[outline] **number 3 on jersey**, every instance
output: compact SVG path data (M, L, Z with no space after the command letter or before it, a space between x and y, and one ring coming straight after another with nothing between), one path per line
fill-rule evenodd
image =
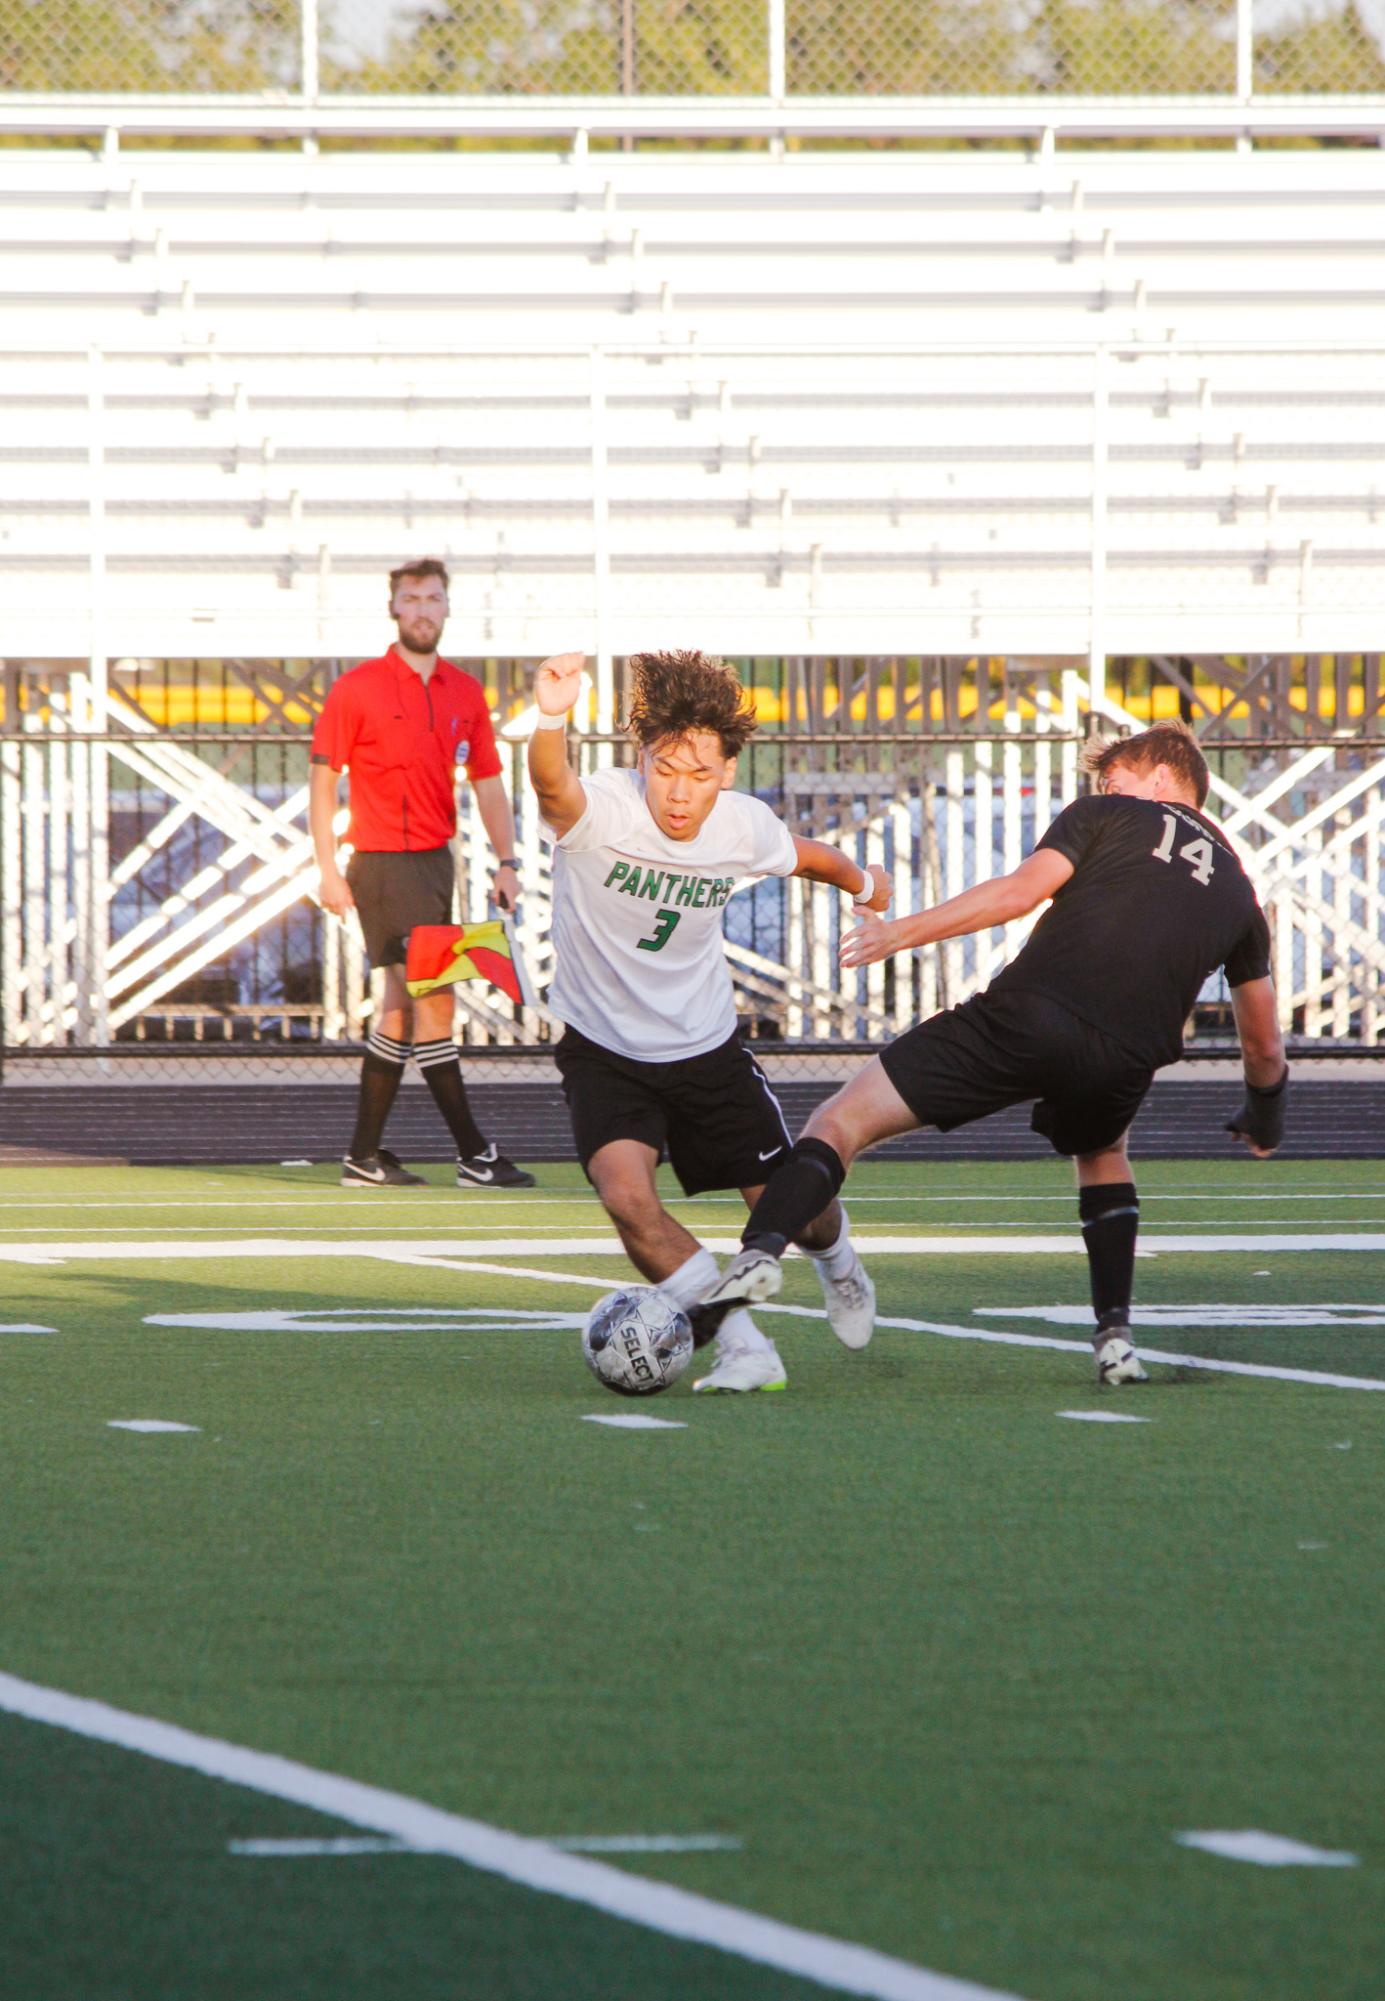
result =
M1179 858L1189 861L1195 881L1204 886L1210 882L1213 872L1213 844L1208 838L1198 838L1187 843L1178 850ZM1177 820L1173 814L1165 812L1163 838L1152 852L1153 857L1169 864L1173 857L1173 845L1177 830Z
M650 937L637 941L637 949L654 952L662 949L667 943L679 921L680 912L663 909L657 913L654 931Z

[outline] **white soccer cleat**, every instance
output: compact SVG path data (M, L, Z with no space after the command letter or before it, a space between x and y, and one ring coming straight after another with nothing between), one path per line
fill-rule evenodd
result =
M772 1341L756 1347L717 1336L717 1362L709 1374L693 1384L694 1393L739 1393L783 1391L787 1386L787 1373Z
M745 1248L735 1256L718 1281L701 1299L699 1306L740 1305L765 1301L777 1295L782 1288L783 1274L780 1261L760 1248Z
M1106 1386L1116 1386L1129 1382L1143 1382L1149 1379L1131 1343L1119 1334L1113 1334L1096 1350L1096 1363L1099 1382Z
M854 1250L851 1267L842 1278L832 1278L820 1263L816 1266L824 1297L829 1323L838 1340L848 1349L858 1351L869 1345L873 1333L876 1299L875 1287L858 1254Z

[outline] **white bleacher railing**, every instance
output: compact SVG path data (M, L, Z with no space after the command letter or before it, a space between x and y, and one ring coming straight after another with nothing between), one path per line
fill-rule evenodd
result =
M8 598L4 653L88 658L98 699L107 661L121 657L357 658L376 649L382 578L404 548L443 555L457 578L450 643L465 656L534 656L580 643L597 656L601 724L611 724L611 658L651 646L697 643L724 654L969 653L1086 657L1167 653L1349 651L1377 644L1385 545L1385 348L1365 341L1274 346L1137 340L1074 345L715 348L709 344L436 356L390 350L287 358L218 346L142 345L133 350L14 356L7 367L8 441L0 482Z
M1179 97L815 98L631 97L412 97L284 99L11 92L0 95L0 135L95 139L109 161L124 142L188 136L211 140L284 140L315 147L318 141L447 140L559 142L578 158L599 142L638 140L729 142L944 141L1022 141L1042 158L1069 143L1187 139L1238 144L1307 139L1380 144L1385 137L1385 93Z

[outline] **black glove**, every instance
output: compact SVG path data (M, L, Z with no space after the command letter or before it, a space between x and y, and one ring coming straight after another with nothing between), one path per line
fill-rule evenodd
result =
M1281 1144L1284 1134L1289 1071L1287 1067L1276 1086L1263 1088L1247 1084L1245 1101L1241 1110L1225 1127L1230 1134L1247 1138L1254 1146L1267 1152L1274 1150Z

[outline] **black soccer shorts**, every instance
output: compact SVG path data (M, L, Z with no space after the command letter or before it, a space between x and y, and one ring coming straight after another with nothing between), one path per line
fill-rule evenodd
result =
M1030 1123L1063 1156L1097 1152L1113 1146L1130 1125L1153 1079L1148 1064L1043 994L1010 990L978 995L919 1024L882 1050L880 1059L889 1079L921 1124L948 1131L1014 1104L1036 1099Z
M704 1054L665 1062L636 1061L605 1048L568 1026L554 1052L572 1122L578 1156L585 1173L594 1154L614 1140L635 1138L668 1158L686 1194L762 1185L792 1143L780 1108L759 1065L737 1035Z
M355 901L372 967L405 964L408 932L416 925L442 925L452 922L456 870L450 846L424 851L366 851L353 854L345 873Z

